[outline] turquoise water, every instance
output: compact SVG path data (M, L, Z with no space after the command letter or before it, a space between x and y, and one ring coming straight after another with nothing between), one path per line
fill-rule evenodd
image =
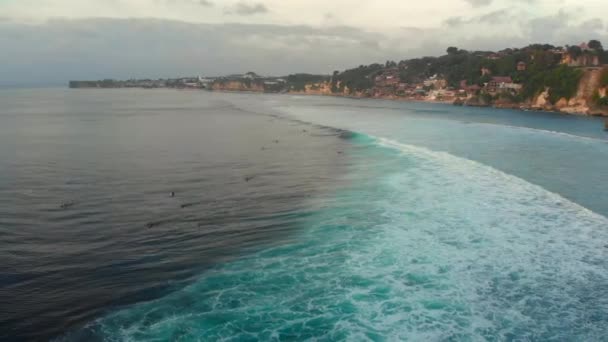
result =
M158 90L44 90L0 90L0 259L0 340L132 341L576 341L604 341L608 335L608 136L600 119L551 114L383 101L361 101L333 98L235 94Z
M607 260L608 222L606 218L541 187L478 162L381 137L355 133L349 136L352 164L345 176L353 185L328 197L312 199L318 210L310 212L293 243L263 250L240 260L220 265L205 273L194 283L163 298L113 312L90 325L87 332L105 340L124 341L210 340L241 341L271 340L438 341L520 340L599 341L608 336L608 264Z

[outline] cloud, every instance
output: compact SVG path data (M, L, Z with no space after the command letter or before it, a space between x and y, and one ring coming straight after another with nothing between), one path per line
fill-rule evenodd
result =
M464 19L463 17L451 17L443 21L444 25L445 25L449 27L458 27L466 24L470 21Z
M601 19L597 18L592 18L581 22L577 21L579 13L563 10L561 10L552 15L536 18L529 21L525 27L524 34L537 42L557 41L561 44L575 44L592 39L598 39L606 41L608 34L604 29L604 25Z
M552 39L557 33L563 30L563 28L569 28L569 23L573 16L571 13L564 10L559 10L556 14L532 19L528 21L527 25L524 29L524 31L533 41L538 42Z
M494 23L503 23L507 21L511 21L513 18L511 10L507 9L502 9L494 11L479 16L475 18L475 21L479 23L493 24Z
M155 0L157 4L165 4L182 6L185 5L199 5L205 7L213 7L214 5L213 1L207 0Z
M604 24L602 20L598 18L592 18L580 24L580 26L582 29L590 31L590 32L595 31L600 31L604 29Z
M464 0L472 6L475 7L480 7L487 6L491 4L493 0Z
M476 8L488 6L492 5L494 2L494 0L463 0L468 3L473 7ZM511 0L507 3L510 5L517 2L525 4L533 4L538 2L538 0ZM565 0L558 0L555 2L560 3L561 3Z
M317 28L304 25L216 24L197 24L155 19L91 19L77 20L55 19L42 24L32 25L13 23L0 23L0 46L4 47L0 58L0 83L7 84L25 83L44 84L50 83L63 84L72 79L89 79L145 77L170 77L189 75L203 75L212 76L253 70L261 74L282 75L297 72L330 73L334 70L366 63L370 63L399 55L390 46L378 44L388 40L384 35L346 26Z
M262 3L249 3L241 1L226 10L226 14L234 14L244 16L266 13L269 12L268 8Z
M71 79L88 79L146 77L173 77L183 75L200 75L213 76L252 70L265 75L282 75L298 72L327 73L363 64L443 54L449 45L469 50L497 50L508 47L521 47L532 43L575 44L592 39L608 42L608 35L601 20L593 17L578 22L579 14L562 11L530 19L514 9L505 14L497 10L479 14L470 18L454 17L463 25L448 29L444 26L428 27L401 27L391 31L379 32L346 25L337 26L330 23L322 26L262 24L197 24L159 19L54 19L41 24L26 24L14 20L0 21L0 83L62 84Z
M445 20L443 23L445 25L453 28L470 24L481 24L494 25L507 23L511 23L517 18L516 12L512 9L500 9L498 10L492 11L468 18L460 17L451 17Z

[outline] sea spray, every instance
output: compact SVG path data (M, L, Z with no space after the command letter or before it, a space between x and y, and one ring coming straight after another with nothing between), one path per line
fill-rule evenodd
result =
M264 250L236 261L221 265L205 273L192 285L157 300L132 306L109 314L85 328L87 334L107 340L307 340L513 340L600 340L608 334L608 301L605 296L608 277L605 244L608 238L607 219L542 188L478 163L443 153L351 132L345 137L356 145L349 157L353 162L347 176L354 181L351 187L321 200L325 203L302 223L296 242Z

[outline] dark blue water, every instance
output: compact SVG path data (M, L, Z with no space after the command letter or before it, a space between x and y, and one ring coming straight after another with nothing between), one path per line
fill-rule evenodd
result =
M205 93L194 91L52 90L0 90L0 258L0 330L2 339L123 340L476 340L602 340L608 333L608 223L607 140L600 120L559 115L380 101L359 101L331 98Z

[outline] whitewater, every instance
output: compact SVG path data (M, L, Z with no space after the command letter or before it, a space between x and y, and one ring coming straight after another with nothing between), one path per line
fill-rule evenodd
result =
M110 341L156 341L179 340L232 341L263 340L444 341L519 340L600 341L608 335L608 219L543 188L475 161L381 137L352 132L341 136L353 145L350 168L344 176L353 186L327 197L310 199L312 211L298 213L306 217L294 242L262 250L241 259L214 267L189 286L159 299L134 305L111 313L89 324L79 333Z

